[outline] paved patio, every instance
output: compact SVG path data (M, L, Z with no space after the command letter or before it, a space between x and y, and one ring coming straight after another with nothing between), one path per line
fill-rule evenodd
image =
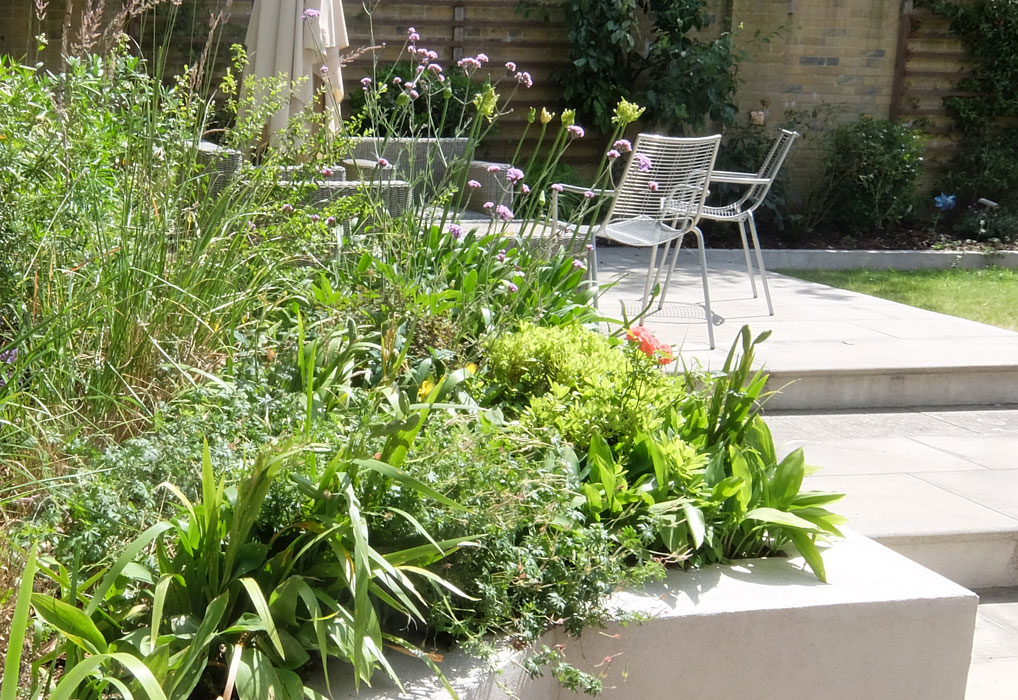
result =
M754 334L770 329L773 335L756 350L759 363L771 372L770 388L783 390L764 409L781 452L804 447L808 462L822 468L807 480L807 487L847 493L836 509L850 518L850 526L967 587L985 591L976 634L967 700L998 700L1011 696L1018 671L1018 467L1018 333L780 275L769 278L775 313L769 317L763 296L753 299L745 268L729 264L708 265L716 348L709 349L696 251L684 252L663 309L645 317L644 322L659 338L676 346L685 362L718 369L742 325L749 324ZM646 249L601 248L601 280L617 283L601 298L601 312L612 318L638 314L648 257Z

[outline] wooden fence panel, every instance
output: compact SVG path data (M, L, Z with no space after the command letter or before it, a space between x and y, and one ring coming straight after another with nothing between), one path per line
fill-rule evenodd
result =
M943 103L944 97L972 95L956 88L957 82L970 73L966 63L967 53L961 39L950 31L948 20L931 12L925 8L916 8L908 1L903 8L891 115L891 119L917 121L930 138L926 146L926 170L936 171L944 167L948 161L958 150L958 130L946 111Z
M513 85L503 65L510 60L533 75L534 85L529 89L519 89L513 102L513 111L499 120L497 131L484 147L484 158L505 159L513 152L525 125L530 106L559 111L561 90L551 81L552 74L568 67L570 45L566 36L563 8L554 2L527 16L517 12L518 0L416 0L409 2L381 1L369 15L361 2L348 0L344 6L352 50L370 46L385 46L364 54L343 70L346 92L360 90L360 78L372 74L373 61L388 62L400 59L408 26L416 28L421 37L420 45L436 51L445 71L456 70L457 59L483 52L490 58L488 66L492 79L504 79L500 92L508 92ZM597 158L604 146L595 137L575 143L570 149L569 160L580 165ZM527 140L532 147L534 133Z

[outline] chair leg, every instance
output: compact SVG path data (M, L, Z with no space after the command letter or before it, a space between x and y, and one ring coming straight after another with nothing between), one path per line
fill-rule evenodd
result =
M681 249L681 245L684 237L684 235L675 239L675 248L665 281L659 301L658 310L664 307L663 306L667 292L670 286L670 282L672 278L675 266Z
M647 277L642 302L642 307L646 307L649 299L651 289L655 271L655 265L658 249L658 245L654 245L651 250L650 258ZM667 257L667 248L664 255Z
M738 219L737 221L740 233L744 254L746 267L750 282L753 298L757 298L758 294L755 282L755 277L750 256L749 245L747 238L745 227L745 223L743 219Z
M750 212L748 218L752 240L755 251L757 262L757 266L761 276L762 284L769 314L773 316L774 312L771 298L769 290L766 272L764 265L753 214Z
M701 270L705 310L709 341L709 345L711 350L715 349L715 344L713 328L713 317L711 309L707 273L704 236L697 226L690 230L697 237Z

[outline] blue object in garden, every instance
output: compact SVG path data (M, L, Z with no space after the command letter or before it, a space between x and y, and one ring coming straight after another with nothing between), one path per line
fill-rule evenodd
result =
M956 195L948 195L941 193L940 195L934 198L935 206L942 212L947 211L954 208L956 203Z

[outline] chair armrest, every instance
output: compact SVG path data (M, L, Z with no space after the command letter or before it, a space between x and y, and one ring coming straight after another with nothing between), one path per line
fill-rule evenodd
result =
M583 194L588 191L592 191L598 195L609 195L614 193L614 188L601 188L595 189L588 187L583 187L575 185L563 184L559 183L563 191L578 194ZM558 194L556 191L554 194Z
M714 170L711 175L710 180L716 182L751 185L766 184L770 182L770 178L763 178L754 173L745 173L729 171Z

